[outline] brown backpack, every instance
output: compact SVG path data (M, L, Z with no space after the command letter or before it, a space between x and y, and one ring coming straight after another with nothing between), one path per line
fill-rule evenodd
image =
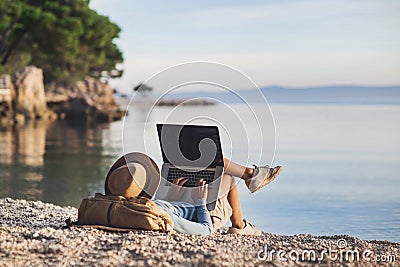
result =
M127 230L136 229L153 230L165 232L173 232L173 222L168 214L149 199L142 197L136 197L127 199L122 196L104 195L96 192L95 197L92 197L83 199L78 210L78 222L72 223L67 220L67 225L87 226L109 230Z

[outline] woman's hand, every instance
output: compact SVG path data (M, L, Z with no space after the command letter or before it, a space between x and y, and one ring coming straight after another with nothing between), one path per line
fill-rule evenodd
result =
M175 179L169 189L165 198L165 199L169 201L173 201L180 200L182 197L184 192L183 187L183 185L189 180L183 177L181 177Z
M193 200L194 201L196 202L198 200L205 200L207 199L208 191L207 185L205 180L203 179L201 179L197 182L196 187L192 188L192 191L191 196Z

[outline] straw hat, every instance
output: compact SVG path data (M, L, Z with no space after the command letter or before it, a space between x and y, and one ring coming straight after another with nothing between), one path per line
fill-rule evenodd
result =
M128 199L132 197L138 196L144 187L146 182L146 170L141 164L137 163L128 163L120 167L113 171L110 175L108 182L108 187L110 191L113 195L123 196Z
M148 156L139 152L132 152L124 155L114 162L107 174L105 184L105 194L121 195L127 198L138 196L143 191L149 195L150 197L154 195L157 190L160 183L160 172L155 162Z

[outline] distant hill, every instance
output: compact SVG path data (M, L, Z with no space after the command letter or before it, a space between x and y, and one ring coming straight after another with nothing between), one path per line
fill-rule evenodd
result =
M330 86L293 88L276 86L262 87L261 91L270 103L314 104L366 104L381 104L400 105L400 86L373 86L334 85ZM241 101L239 97L232 93L226 92L211 92L207 91L203 92L183 92L170 94L166 97L169 99L189 99L199 97L206 97L227 103L240 103ZM262 99L255 89L239 90L236 92L248 102L254 103L262 102Z

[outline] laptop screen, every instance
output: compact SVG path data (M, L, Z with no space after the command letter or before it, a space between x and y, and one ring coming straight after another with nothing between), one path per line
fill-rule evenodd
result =
M223 166L223 158L218 128L217 126L184 125L168 124L157 124L157 129L163 160L165 163L169 163L176 166L183 166L205 168L210 167Z

